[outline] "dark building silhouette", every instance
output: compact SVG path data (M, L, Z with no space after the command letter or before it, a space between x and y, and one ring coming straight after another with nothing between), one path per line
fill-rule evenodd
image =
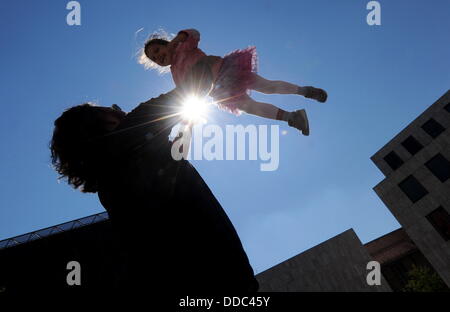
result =
M105 212L44 229L9 239L0 242L0 290L5 293L18 292L48 291L66 289L114 289L118 288L123 277L127 270L126 263L126 255L117 247L108 214ZM67 270L67 264L71 261L76 261L80 263L81 269L81 285L69 286L66 281L67 275L71 270Z
M17 292L52 291L64 289L75 292L85 290L91 291L119 289L128 272L126 253L115 245L114 234L107 213L101 213L8 239L0 242L0 292L6 293ZM407 274L413 265L429 267L433 272L435 270L402 228L362 245L353 230L349 230L269 269L257 275L261 291L401 291L408 279ZM366 283L367 263L374 260L380 262L382 275L382 286L370 286ZM70 261L79 261L81 268L81 285L68 286L66 279L71 270L66 268Z

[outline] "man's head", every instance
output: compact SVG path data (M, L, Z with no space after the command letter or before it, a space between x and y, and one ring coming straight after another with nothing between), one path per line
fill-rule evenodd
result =
M126 115L117 105L110 107L101 107L88 103L69 108L58 118L54 122L55 127L50 145L52 163L62 178L67 178L69 184L76 188L81 188L81 192L91 192L95 193L97 189L96 161L98 156L97 143L98 139L113 131L120 123Z

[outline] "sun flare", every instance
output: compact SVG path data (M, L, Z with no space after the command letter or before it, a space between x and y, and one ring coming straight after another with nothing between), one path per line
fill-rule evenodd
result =
M183 108L181 113L182 117L190 122L196 123L197 122L206 122L206 116L208 104L206 100L195 96L189 96L183 103Z

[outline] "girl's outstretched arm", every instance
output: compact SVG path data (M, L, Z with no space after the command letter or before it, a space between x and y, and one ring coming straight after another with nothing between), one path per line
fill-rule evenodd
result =
M200 34L197 30L193 29L187 29L179 32L175 38L168 44L175 48L180 44L183 44L183 49L187 50L191 50L197 48L199 40L200 40Z
M175 38L174 38L169 42L168 46L170 50L174 50L177 46L179 43L183 42L187 39L188 35L189 34L184 31L180 31Z

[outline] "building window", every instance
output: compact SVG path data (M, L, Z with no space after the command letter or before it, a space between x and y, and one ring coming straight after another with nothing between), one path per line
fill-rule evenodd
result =
M450 103L448 103L444 108L446 111L450 113Z
M430 160L425 164L428 169L442 182L444 182L450 178L450 162L443 156L439 153Z
M409 199L414 203L418 201L425 196L428 192L417 180L414 176L410 175L398 185L402 191L406 194Z
M436 231L440 234L442 238L446 241L450 240L450 216L448 212L441 206L426 216L426 217L431 224L432 224Z
M444 127L432 118L431 119L426 122L426 123L422 125L422 129L432 137L435 138L439 136L445 129Z
M403 161L394 151L392 151L384 157L384 159L389 166L394 170L398 169L404 162Z
M409 136L408 138L401 143L406 150L412 155L414 155L423 148L422 144L416 140L413 136Z

